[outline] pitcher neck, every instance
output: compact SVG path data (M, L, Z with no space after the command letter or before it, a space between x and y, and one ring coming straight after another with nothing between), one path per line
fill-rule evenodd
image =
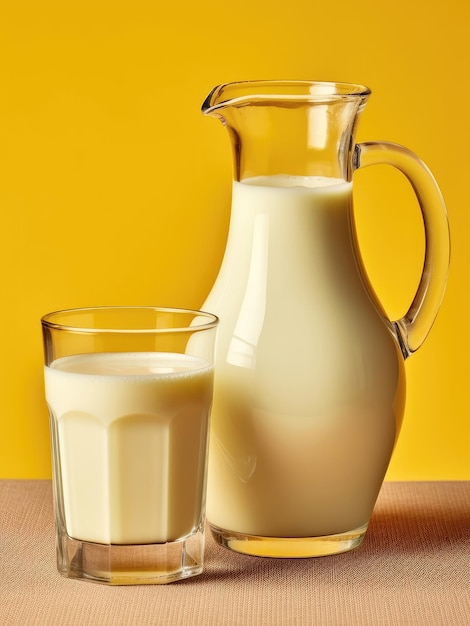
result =
M309 81L247 81L220 85L212 90L202 106L203 113L220 119L228 130L233 150L234 178L238 181L259 176L319 176L351 180L353 169L353 154L357 122L371 92L363 85L344 83Z

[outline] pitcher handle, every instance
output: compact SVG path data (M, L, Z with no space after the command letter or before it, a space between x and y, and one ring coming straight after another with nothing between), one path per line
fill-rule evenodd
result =
M404 174L412 185L421 209L425 233L425 253L422 273L416 294L406 314L400 319L393 323L405 359L420 347L426 338L436 318L446 287L450 256L450 243L449 228L446 207L440 190L430 170L412 151L400 145L388 142L365 142L356 145L354 169L376 164L390 164Z

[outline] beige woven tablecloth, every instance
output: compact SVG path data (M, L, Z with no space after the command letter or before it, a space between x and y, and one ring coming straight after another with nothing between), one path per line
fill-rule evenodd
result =
M110 587L62 578L55 570L55 560L51 487L50 481L2 480L0 484L0 624L119 625L133 624L145 626L154 624L219 626L245 624L254 625L384 625L470 625L470 482L386 483L383 487L366 538L361 547L349 553L320 559L278 560L237 555L217 546L208 532L205 571L203 576L164 586Z

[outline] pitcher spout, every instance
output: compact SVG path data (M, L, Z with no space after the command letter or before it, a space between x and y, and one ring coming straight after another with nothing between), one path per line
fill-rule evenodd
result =
M202 105L202 113L218 118L228 130L232 143L234 158L234 177L238 181L255 176L281 175L300 176L328 176L350 180L352 175L352 148L357 120L367 101L371 89L363 85L332 82L275 80L271 81L250 81L221 84L211 91Z

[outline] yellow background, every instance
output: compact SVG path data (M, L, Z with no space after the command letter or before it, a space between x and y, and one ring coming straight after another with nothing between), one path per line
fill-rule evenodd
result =
M226 131L216 121L201 116L200 105L211 88L220 82L265 78L298 78L362 82L374 90L359 128L358 140L381 139L402 143L418 153L436 175L447 203L452 233L453 255L447 293L438 319L425 345L407 361L408 395L403 430L387 477L391 479L470 479L470 424L467 400L470 348L468 270L470 260L468 172L470 85L468 78L470 5L460 0L335 1L295 0L280 3L269 0L146 2L79 2L16 0L0 7L0 158L1 352L0 477L48 477L50 473L48 419L43 397L40 315L55 309L102 304L147 304L200 307L214 280L224 251L230 209L231 159ZM355 174L357 218L363 255L372 281L392 319L402 316L411 300L419 275L423 253L421 217L410 189L399 173L381 165Z

